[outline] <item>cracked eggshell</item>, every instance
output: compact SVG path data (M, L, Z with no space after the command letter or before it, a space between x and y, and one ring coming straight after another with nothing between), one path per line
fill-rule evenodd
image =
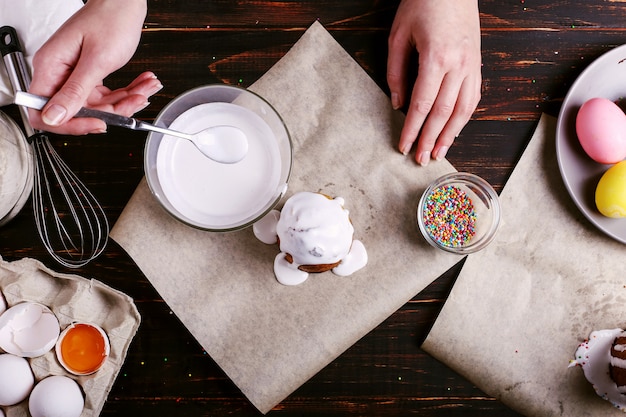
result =
M0 315L0 348L6 352L18 356L30 358L43 355L53 348L60 334L60 326L57 318L49 308L41 304L32 302L23 302L10 308Z

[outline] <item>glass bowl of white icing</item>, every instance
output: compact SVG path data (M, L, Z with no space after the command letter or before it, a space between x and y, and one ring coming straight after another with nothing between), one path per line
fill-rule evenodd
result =
M29 198L33 184L33 178L34 162L31 148L25 136L16 123L6 113L0 112L0 226L5 225L19 213Z
M249 90L233 86L215 84L199 87L177 97L160 112L154 123L159 126L190 133L194 133L209 127L221 125L235 126L245 134L248 141L248 151L244 159L234 164L226 164L213 161L202 154L191 142L154 132L149 133L145 149L144 165L147 182L152 193L165 210L185 224L204 230L221 232L238 230L250 226L276 206L286 192L292 164L292 144L289 132L280 115L267 100Z

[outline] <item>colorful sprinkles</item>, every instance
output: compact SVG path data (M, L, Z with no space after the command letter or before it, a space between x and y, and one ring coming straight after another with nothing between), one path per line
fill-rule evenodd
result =
M463 190L456 186L450 185L444 185L433 190L427 197L424 202L423 213L423 223L426 230L431 237L442 246L451 247L460 247L466 245L474 236L476 232L475 227L477 218L472 201Z

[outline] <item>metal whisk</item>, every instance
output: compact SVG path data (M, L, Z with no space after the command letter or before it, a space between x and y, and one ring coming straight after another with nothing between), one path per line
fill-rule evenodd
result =
M104 211L94 196L59 156L45 135L37 134L31 137L35 160L35 175L32 194L33 198L32 202L35 221L38 232L48 252L62 265L72 268L82 266L100 254L106 246L108 239L109 225Z
M109 224L103 209L94 196L58 155L44 132L35 131L30 124L26 108L20 108L25 130L32 146L35 160L34 181L32 195L33 212L38 232L46 249L53 258L62 265L71 268L77 268L83 266L103 252L108 240ZM11 26L0 27L0 48L14 91L27 91L30 83L30 77L16 32Z

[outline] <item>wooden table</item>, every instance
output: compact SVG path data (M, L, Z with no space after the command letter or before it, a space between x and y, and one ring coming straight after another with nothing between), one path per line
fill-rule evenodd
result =
M399 0L208 1L204 0L148 0L149 12L139 50L129 64L106 81L110 87L122 86L143 70L153 70L166 86L139 116L150 121L174 97L193 87L218 82L248 87L281 58L312 22L318 19L385 91L386 39ZM483 46L483 96L477 112L447 156L458 170L470 171L487 179L500 192L522 153L542 112L557 115L562 99L579 73L599 55L626 41L626 3L595 0L548 1L544 0L485 0L480 2ZM441 307L462 265L461 261L276 407L272 415L297 416L342 415L515 416L515 413L419 349ZM130 258L112 241L103 255L82 269L69 271L55 264L43 249L36 232L29 202L19 216L0 230L0 253L5 260L33 257L61 272L73 272L100 280L134 297L143 321L101 415L113 416L179 416L260 415L185 329ZM58 151L97 196L114 223L142 177L145 133L111 129L107 135L82 138L52 138ZM17 118L14 106L2 109Z

